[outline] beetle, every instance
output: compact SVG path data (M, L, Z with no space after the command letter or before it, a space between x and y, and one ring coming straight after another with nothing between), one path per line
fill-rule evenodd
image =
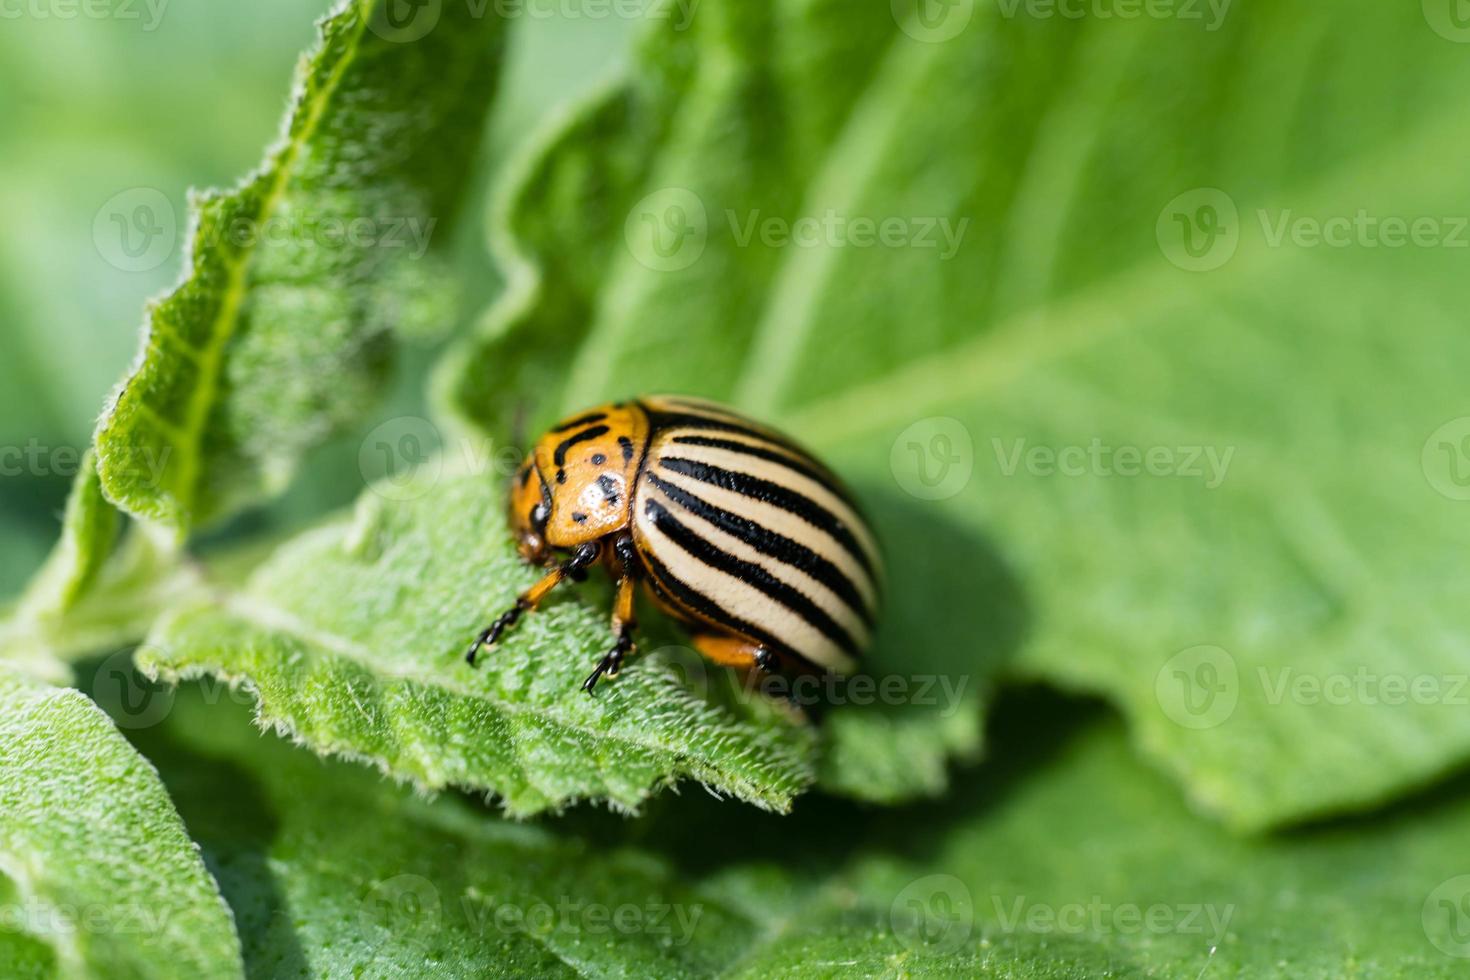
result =
M617 584L611 619L614 644L581 686L590 695L601 677L614 677L634 649L636 585L641 582L657 607L687 627L693 647L715 664L773 672L789 667L850 673L870 640L879 608L883 570L876 538L848 490L827 467L783 434L712 401L661 394L603 405L565 419L540 438L512 477L509 498L510 521L522 559L550 570L475 638L465 658L471 663L566 579L581 581L593 566L606 566Z

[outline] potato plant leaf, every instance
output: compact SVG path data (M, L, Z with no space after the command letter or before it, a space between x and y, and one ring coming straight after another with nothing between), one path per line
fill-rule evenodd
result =
M388 10L392 0L344 0L321 24L321 45L303 61L282 136L260 169L233 190L196 195L185 279L172 293L150 306L139 360L118 390L98 426L96 446L103 492L128 513L165 524L180 533L208 524L281 489L302 453L360 416L372 403L390 368L395 333L418 333L447 326L452 308L428 247L445 229L464 190L498 65L502 20L470 4L433 5L436 19L426 33Z
M752 721L710 704L683 684L689 674L649 650L590 698L579 685L612 642L606 612L564 593L524 620L475 669L463 660L468 641L539 574L519 560L505 525L499 483L481 476L448 474L415 484L377 485L363 496L354 516L303 534L258 568L245 588L167 613L137 656L142 670L174 679L204 672L245 684L259 699L259 720L319 752L359 759L428 789L456 786L495 794L513 815L531 814L582 799L604 800L621 809L635 810L653 789L683 778L767 808L783 810L811 780L809 727L778 720Z
M397 975L432 969L450 975L504 976L819 977L991 976L1052 978L1190 976L1433 978L1458 976L1467 948L1458 904L1470 886L1463 861L1450 860L1470 821L1463 785L1428 804L1427 812L1299 833L1278 841L1236 839L1186 809L1171 786L1133 757L1118 723L1079 703L1029 696L1001 716L993 760L948 801L891 811L825 798L782 818L704 798L661 798L639 823L586 812L535 825L506 823L448 796L429 803L361 771L254 737L243 715L184 690L166 724L136 733L140 744L156 761L235 912L251 977Z
M966 710L976 710L992 678L1019 673L1105 693L1125 709L1138 742L1203 806L1242 828L1379 804L1464 762L1470 747L1463 683L1470 660L1462 634L1466 415L1462 310L1465 188L1441 162L1464 156L1467 136L1450 93L1464 89L1470 64L1416 6L1239 5L1187 17L1041 17L1019 4L947 4L941 24L893 15L902 5L769 1L702 7L690 30L656 32L628 80L581 110L507 185L499 218L518 284L440 379L450 409L484 431L501 432L510 417L504 391L549 393L543 417L609 396L668 389L727 398L805 439L864 491L895 563L894 598L931 611L884 635L871 659L875 675L967 677ZM978 730L910 699L836 724L823 782L878 799L942 787L945 757L974 754Z
M125 518L102 494L93 456L87 454L74 481L62 519L60 539L27 588L0 622L0 660L27 673L59 683L70 681L69 661L98 651L118 648L139 641L164 605L175 602L198 584L196 570L180 562L177 550L141 524L119 533Z
M105 714L78 691L56 689L0 669L0 913L0 971L7 977L225 978L242 976L240 944L228 909L153 768L120 734Z

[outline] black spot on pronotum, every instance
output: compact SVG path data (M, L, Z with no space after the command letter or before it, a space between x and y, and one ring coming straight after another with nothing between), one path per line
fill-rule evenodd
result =
M577 523L584 523L587 519L587 514L580 512L574 512L571 516L573 521Z
M621 451L623 460L625 464L631 462L634 453L632 441L628 436L619 436L618 441Z
M617 481L606 475L598 476L597 482L600 489L602 490L605 502L611 506L616 506L619 500L619 486Z
M567 480L565 469L559 469L556 476L556 482L559 484L564 484Z
M590 460L593 465L600 466L606 462L606 456L601 453L594 453Z

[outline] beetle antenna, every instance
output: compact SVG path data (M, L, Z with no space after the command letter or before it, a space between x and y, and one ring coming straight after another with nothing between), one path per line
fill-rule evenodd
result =
M530 414L530 404L528 399L521 397L516 402L511 418L511 422L509 430L510 444L518 453L522 452L526 440L528 419Z

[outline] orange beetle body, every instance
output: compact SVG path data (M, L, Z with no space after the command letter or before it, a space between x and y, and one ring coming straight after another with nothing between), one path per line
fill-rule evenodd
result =
M849 673L871 639L880 595L882 569L876 541L851 496L832 472L787 437L716 403L675 396L647 396L587 410L553 427L537 443L513 477L509 500L511 523L523 558L552 569L476 639L468 655L470 661L566 578L580 579L593 564L606 564L619 584L612 617L616 643L583 685L590 693L601 676L613 676L633 649L635 584L642 582L659 606L689 627L693 645L718 664L774 670L788 664Z

